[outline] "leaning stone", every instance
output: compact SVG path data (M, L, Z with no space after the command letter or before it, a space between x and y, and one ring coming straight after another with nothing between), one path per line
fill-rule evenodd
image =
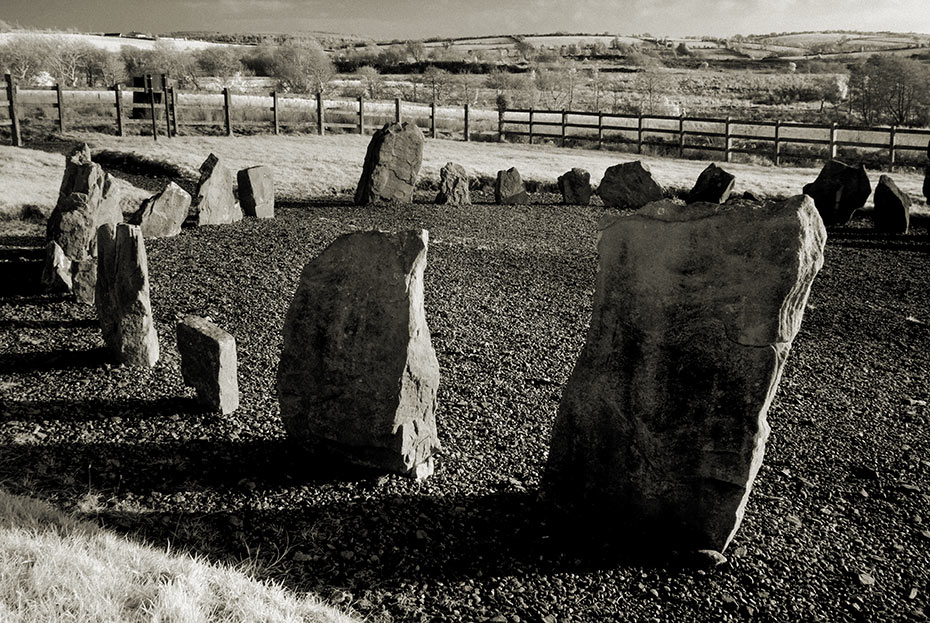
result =
M48 241L46 248L46 256L42 276L42 283L49 291L58 292L70 292L72 288L72 277L71 272L72 266L72 262L57 243L53 241Z
M334 454L355 463L421 478L432 474L434 456L440 449L435 419L439 369L425 317L423 273L426 265L428 232L421 230L395 233L359 232L343 235L305 266L285 321L283 350L276 378L281 417L288 434L313 450Z
M782 203L727 205L703 203L682 206L669 201L654 202L633 215L603 218L597 247L600 257L593 311L585 345L564 391L555 425L543 486L549 499L584 518L586 529L602 531L605 540L625 540L634 536L678 550L711 549L722 553L739 526L754 479L760 467L769 430L766 420L792 340L798 331L813 279L822 265L826 231L811 199L798 195Z
M523 204L528 203L529 198L519 172L515 167L509 168L511 169L498 171L494 189L496 204Z
M450 162L443 166L440 172L440 188L434 203L438 204L467 205L471 204L468 176L463 166Z
M557 180L558 186L563 198L563 204L570 205L589 205L592 192L590 181L590 173L584 169L578 168L573 168L561 176Z
M597 192L606 206L624 209L638 209L648 203L662 199L664 195L662 187L654 180L648 167L640 161L635 161L611 166L606 170Z
M198 401L209 408L225 414L231 413L239 407L239 396L237 376L237 357L235 340L232 335L206 319L195 316L186 316L177 325L177 345L181 360L181 372L184 383L196 390Z
M357 186L354 198L355 205L366 205L382 203L407 203L412 200L417 176L421 167L424 136L418 126L413 122L388 123L373 135L368 147L363 167L363 171Z
M196 215L197 226L232 223L242 219L242 210L236 202L233 190L233 179L232 172L220 162L218 157L211 153L200 167L201 176L196 191L193 211Z
M891 233L907 233L909 225L911 198L898 188L891 177L886 175L881 175L875 190L873 199L874 203L873 220L874 228L879 231Z
M96 305L98 318L105 343L121 364L153 367L159 356L159 346L151 309L146 254L141 229L137 226L122 224L115 226L107 224L98 229L98 253L96 291Z
M714 203L725 203L731 194L735 181L735 176L712 163L702 171L695 184L685 199L687 203L705 202Z
M847 225L856 210L862 208L872 191L870 181L863 165L854 167L837 160L830 160L822 169L815 180L803 186L803 192L812 198L826 226Z
M180 233L182 225L187 218L192 199L189 193L173 182L169 182L163 191L144 201L138 211L129 218L128 222L133 225L140 225L144 238L167 237L174 236Z
M240 204L245 216L260 218L274 218L274 183L271 168L267 166L255 166L238 171L237 178Z

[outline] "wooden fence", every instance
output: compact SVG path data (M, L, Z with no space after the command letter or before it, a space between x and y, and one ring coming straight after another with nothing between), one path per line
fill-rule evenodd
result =
M722 153L724 161L730 162L734 153L745 153L766 156L777 165L781 164L785 145L807 145L824 147L814 157L835 158L839 148L851 147L884 151L887 166L894 168L898 152L924 152L929 147L930 129L901 128L896 126L868 127L811 124L775 121L748 121L714 118L653 115L632 115L597 112L527 109L507 109L499 115L498 136L525 136L531 144L535 138L554 140L564 146L568 142L596 142L599 148L608 142L635 145L636 153L643 153L643 146L657 146L676 151L680 158L690 151Z

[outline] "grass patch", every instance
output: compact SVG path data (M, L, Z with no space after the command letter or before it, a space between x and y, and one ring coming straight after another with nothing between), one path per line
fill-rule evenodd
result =
M249 621L351 623L354 619L322 604L310 595L298 596L274 584L256 581L240 571L216 565L181 554L173 554L137 544L91 524L62 513L42 502L0 491L0 621L16 622L80 621L84 622L139 621L230 622Z

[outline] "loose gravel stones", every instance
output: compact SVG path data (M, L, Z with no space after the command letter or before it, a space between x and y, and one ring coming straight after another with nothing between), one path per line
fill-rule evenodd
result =
M898 188L891 177L887 175L881 175L874 192L874 202L873 221L875 229L882 232L903 234L908 232L910 220L910 210L911 200L909 196Z
M201 176L196 189L194 202L192 211L196 217L197 226L232 223L242 219L242 210L236 202L233 187L233 179L232 172L221 162L217 156L211 153L200 167Z
M463 166L450 162L442 167L440 171L440 185L438 193L435 199L435 204L462 205L467 205L471 204L468 176Z
M611 166L605 172L597 192L606 206L624 209L638 209L648 203L662 199L664 195L663 189L653 178L648 166L639 161L635 161Z
M863 165L854 167L837 160L830 160L822 169L815 180L803 187L804 194L812 197L824 222L827 227L843 225L848 223L855 211L863 207L872 190L868 176Z
M667 201L651 203L634 215L603 219L598 246L600 261L592 318L586 344L565 389L553 433L544 486L552 500L579 516L587 530L603 530L606 541L630 538L627 529L652 536L657 544L724 551L740 524L769 430L766 418L792 341L799 328L813 279L822 265L826 233L811 199L800 195L782 203L740 208L704 203L683 206Z
M509 169L498 171L494 187L495 204L525 204L530 200L519 172L514 166Z
M310 448L336 454L360 464L420 478L433 474L433 457L439 450L435 416L439 369L425 318L423 275L426 264L428 233L421 230L396 233L360 232L341 236L305 267L286 317L283 349L278 370L278 394L282 419L289 434Z
M269 166L254 166L239 171L237 175L238 189L240 204L245 216L260 218L274 218L274 185L272 171Z
M118 362L132 366L154 366L159 357L159 345L150 303L147 259L141 229L137 226L122 224L115 226L106 223L98 231L98 255L96 289L96 308L104 341Z
M687 203L705 202L714 203L725 203L731 194L735 181L735 176L711 162L701 173L686 198Z
M562 195L562 203L569 205L589 205L592 192L590 182L590 173L584 169L578 168L574 168L557 178L558 187Z
M186 316L177 325L176 331L178 351L181 357L181 373L185 384L194 388L199 402L209 408L225 414L231 413L239 407L239 391L238 387L236 342L233 336L215 324L203 318L195 316Z
M141 227L142 234L146 238L167 237L174 236L180 233L182 226L188 215L192 199L190 194L172 181L159 193L144 201L137 212L130 217L127 222Z
M384 203L409 203L412 199L421 164L424 139L422 132L416 124L411 122L385 124L383 128L375 132L368 146L361 176L355 192L354 201L356 205L366 205Z

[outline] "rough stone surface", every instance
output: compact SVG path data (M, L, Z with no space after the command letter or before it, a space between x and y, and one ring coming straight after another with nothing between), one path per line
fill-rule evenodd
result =
M528 203L529 198L519 172L515 167L509 168L511 169L498 171L494 187L495 201L498 204L523 204Z
M605 172L597 192L606 206L624 209L638 209L648 203L662 199L664 195L662 187L654 180L648 167L640 161L636 161L611 166Z
M177 325L177 345L181 360L181 373L185 384L195 389L198 401L209 408L227 414L231 413L239 407L239 395L237 375L237 357L235 340L232 335L208 320L195 316L186 316Z
M97 268L97 257L88 257L72 263L72 291L78 301L82 302L88 305L94 305L96 292Z
M286 318L283 350L277 375L281 417L289 434L310 448L330 452L357 463L421 478L432 474L434 456L440 447L435 424L436 394L439 382L438 363L425 319L423 274L426 263L428 232L423 230L394 233L361 231L341 236L305 266Z
M46 256L42 276L42 283L49 291L58 292L69 292L72 288L72 276L71 274L72 262L64 253L60 246L55 241L49 241L46 246Z
M242 210L246 216L260 218L274 218L274 182L271 168L267 166L254 166L239 171L237 176L239 199Z
M131 224L141 226L142 233L145 238L164 237L174 236L180 233L182 225L188 216L192 198L189 193L173 182L169 182L163 191L144 201L138 211L133 214L127 221Z
M873 223L876 230L891 233L907 233L909 227L911 199L907 194L899 189L890 176L881 175L874 192L874 202Z
M712 163L702 171L691 190L686 197L686 203L706 202L713 203L725 203L730 196L735 182L735 176Z
M922 192L928 204L930 204L930 164L925 169L925 175L922 187Z
M600 259L592 317L586 343L564 391L554 429L544 485L547 497L568 510L580 513L586 529L605 531L604 538L622 541L631 534L647 535L642 542L674 547L723 551L739 526L769 431L766 419L791 343L799 328L813 279L821 266L827 233L809 197L797 196L786 201L755 206L700 203L684 207L668 201L654 202L633 215L602 219L598 248Z
M112 225L107 223L98 230L98 254L96 288L96 309L104 341L121 364L153 367L159 356L159 346L150 304L147 262L143 236L139 227L127 224Z
M584 169L578 168L574 168L557 178L557 181L559 189L562 195L563 203L569 205L589 205L592 192L590 182L590 173Z
M812 198L826 226L844 225L849 222L855 211L863 207L872 190L868 176L863 165L854 167L837 160L830 160L822 169L817 178L803 187L803 192Z
M218 157L211 153L200 167L201 176L195 193L196 197L193 206L193 211L196 215L196 222L198 226L230 223L242 220L242 210L236 202L233 190L234 185L232 172L220 162Z
M388 123L373 135L368 147L361 176L354 197L355 205L363 205L385 203L407 203L411 201L422 160L424 137L418 126L413 122Z
M467 205L471 204L468 176L463 166L450 162L443 166L440 172L440 184L439 191L435 200L436 204Z

